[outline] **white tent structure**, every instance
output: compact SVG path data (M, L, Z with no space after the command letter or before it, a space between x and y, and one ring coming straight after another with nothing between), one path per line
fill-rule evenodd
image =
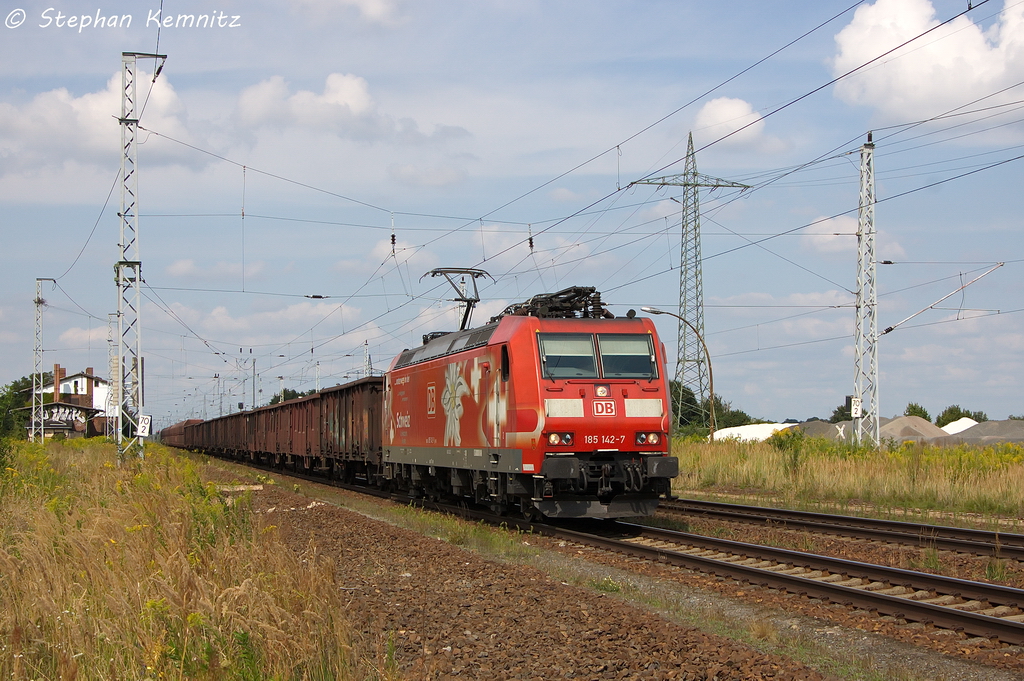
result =
M743 442L756 442L766 440L776 432L790 428L799 425L794 423L764 423L762 424L752 424L721 429L716 431L714 436L716 441L721 440L731 439Z

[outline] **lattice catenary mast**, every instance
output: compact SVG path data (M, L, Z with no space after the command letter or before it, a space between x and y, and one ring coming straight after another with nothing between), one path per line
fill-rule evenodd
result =
M637 181L633 183L663 186L679 186L683 188L682 214L681 225L682 229L680 263L679 304L677 338L677 359L675 379L680 385L691 389L700 409L702 422L710 426L710 413L707 408L712 398L708 389L708 367L701 340L704 334L699 194L699 188L728 188L749 189L748 185L698 174L691 132L689 136L684 172L680 174ZM682 408L682 390L675 394L674 412L677 418Z
M42 297L41 284L45 281L55 282L49 278L36 278L36 295L34 300L35 310L35 334L34 339L32 409L29 438L30 442L45 442L45 436L43 406L43 375L42 366L43 344L43 309L46 305L46 301ZM55 387L54 396L55 402L60 391Z
M139 417L143 406L142 389L141 329L140 324L142 265L139 253L138 212L138 185L136 141L138 126L136 75L136 61L138 57L159 59L160 63L155 72L154 80L162 68L167 56L146 53L124 52L122 56L122 105L120 118L122 151L120 228L120 258L114 265L115 280L118 290L117 328L119 343L116 372L111 381L117 406L115 410L116 438L119 461L126 456L143 456L144 440L139 435Z
M107 396L104 405L104 411L107 416L105 420L105 436L116 440L115 434L117 427L116 414L120 404L120 387L115 378L118 374L119 360L119 339L115 336L117 327L117 313L108 313L108 365L109 373L112 378L110 390L107 391Z
M855 339L855 385L851 408L854 441L858 444L868 442L878 445L880 441L879 409L877 297L876 292L876 268L874 207L876 203L873 158L874 146L870 132L867 141L861 148L860 186L858 220L858 264Z

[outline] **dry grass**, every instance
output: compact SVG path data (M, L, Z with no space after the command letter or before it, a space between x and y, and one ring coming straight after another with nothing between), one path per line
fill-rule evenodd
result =
M262 524L245 495L229 504L214 484L202 482L197 465L158 446L147 447L147 458L117 467L112 446L94 440L62 444L14 446L0 480L0 676L11 679L336 679L392 676L385 652L376 663L354 652L331 562L310 546L301 558L284 548L273 526Z
M775 446L769 443L742 443L731 441L711 443L674 443L673 454L679 457L681 474L675 481L676 491L743 492L798 506L811 501L839 506L869 504L885 513L912 509L938 509L945 512L997 514L1013 518L1024 518L1024 449L1017 443L984 447L935 447L910 444L877 450L851 447L813 438L792 438Z

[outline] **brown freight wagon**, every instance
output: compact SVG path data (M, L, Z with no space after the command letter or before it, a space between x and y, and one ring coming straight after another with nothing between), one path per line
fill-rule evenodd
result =
M175 424L161 432L182 433L167 444L229 458L349 480L367 475L367 464L376 470L382 454L382 431L383 377L367 377L296 399L206 421Z
M181 448L185 448L185 427L203 422L198 419L191 419L174 424L160 431L159 440L164 445Z

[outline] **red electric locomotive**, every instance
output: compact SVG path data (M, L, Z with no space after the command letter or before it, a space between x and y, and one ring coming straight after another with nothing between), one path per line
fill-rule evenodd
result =
M472 500L498 511L553 518L649 516L678 473L678 459L668 456L670 417L664 350L650 319L616 318L607 312L593 288L576 287L514 305L482 327L450 333L428 333L422 346L399 354L384 378L370 377L297 399L207 421L179 423L163 431L166 443L217 455L349 481L362 477L369 483L427 497ZM477 299L461 296L467 305L463 328Z
M678 472L678 459L668 456L670 409L664 350L650 319L616 318L606 312L595 289L579 287L538 297L512 307L481 328L425 337L422 347L406 351L394 360L385 378L382 476L402 487L430 495L471 497L498 510L551 517L619 517L651 514Z

